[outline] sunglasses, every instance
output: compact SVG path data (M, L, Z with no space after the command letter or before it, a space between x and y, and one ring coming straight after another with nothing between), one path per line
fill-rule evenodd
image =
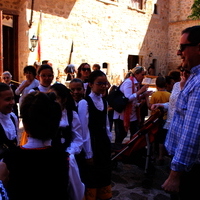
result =
M89 68L83 68L80 70L85 71L91 71L91 69Z
M186 47L191 46L196 46L200 43L190 43L186 44L180 44L178 48L178 51L183 52L184 51Z
M10 79L10 77L3 77L3 79Z

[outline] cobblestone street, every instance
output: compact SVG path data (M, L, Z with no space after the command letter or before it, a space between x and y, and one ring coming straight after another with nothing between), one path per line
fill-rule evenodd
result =
M152 182L150 181L151 182L150 186L145 184L144 184L146 179L146 181L148 180L145 175L144 170L137 166L132 164L125 164L121 162L119 162L116 168L116 169L113 170L112 175L112 186L113 196L112 200L170 200L170 196L161 189L161 186L168 175L168 164L161 166L155 166L155 172L153 176L151 178Z

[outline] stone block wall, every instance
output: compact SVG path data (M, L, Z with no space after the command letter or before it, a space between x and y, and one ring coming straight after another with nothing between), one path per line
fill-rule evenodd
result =
M185 0L181 1L175 0L147 0L144 9L140 10L132 8L129 0L118 0L116 1L106 0L34 0L33 24L31 28L28 27L31 11L31 1L23 0L3 0L0 4L0 8L9 13L13 13L18 15L19 25L18 36L19 34L19 80L24 78L22 72L24 66L28 64L32 64L36 61L37 47L34 52L29 52L30 44L30 39L33 34L37 34L37 29L40 13L42 12L41 52L41 60L50 60L53 64L55 75L58 73L58 69L62 72L68 63L72 43L73 41L73 50L71 63L75 64L77 68L83 62L87 62L92 65L97 62L101 65L105 62L109 65L108 73L109 77L119 75L123 79L124 72L128 70L128 55L139 56L139 64L147 68L152 61L156 61L156 73L161 73L164 75L171 69L175 68L179 63L180 59L177 58L175 51L182 28L197 23L197 22L186 19L190 12L190 8L193 2L192 0ZM155 2L157 6L157 14L153 14Z

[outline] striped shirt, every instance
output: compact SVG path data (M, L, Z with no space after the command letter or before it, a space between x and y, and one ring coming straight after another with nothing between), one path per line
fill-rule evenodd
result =
M166 148L169 154L173 156L171 164L171 169L175 171L189 171L194 164L200 164L200 65L196 66L191 69L191 74L186 83L183 89L180 93L177 100L175 113L168 132L165 143Z

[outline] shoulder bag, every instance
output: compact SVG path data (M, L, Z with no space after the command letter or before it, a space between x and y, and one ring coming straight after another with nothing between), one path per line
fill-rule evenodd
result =
M110 106L116 111L120 113L124 110L129 100L129 99L125 97L125 96L120 90L120 86L113 85L110 90L107 96L107 101L109 106Z

